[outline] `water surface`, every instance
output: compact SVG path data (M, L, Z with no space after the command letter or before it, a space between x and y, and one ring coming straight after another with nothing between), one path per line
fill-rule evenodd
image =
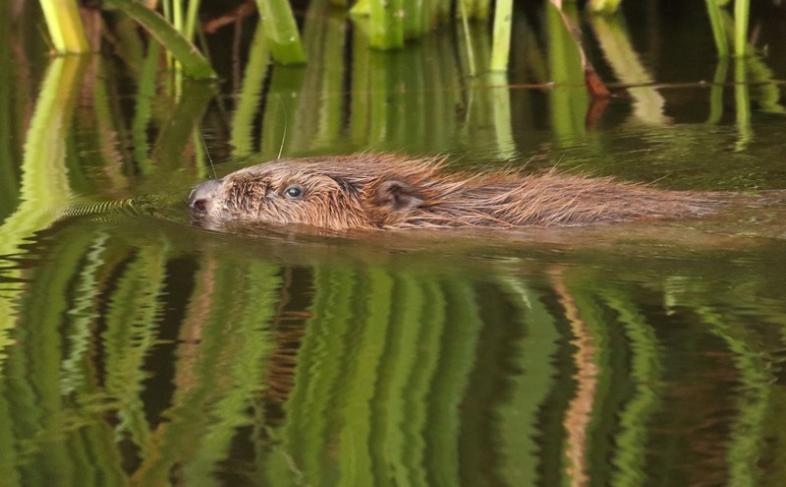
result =
M784 95L786 25L783 7L758 5L751 16L764 52L745 61L718 60L702 2L627 2L621 15L606 19L580 17L591 59L616 94L606 106L595 106L583 90L577 55L555 12L540 4L518 12L510 77L471 75L464 35L441 32L394 54L369 51L361 30L316 1L301 20L311 62L305 67L269 67L267 48L251 17L206 39L223 78L216 86L175 80L157 47L120 19L112 27L123 42L86 58L46 59L41 41L2 14L0 72L0 484L5 485L668 485L782 485L786 452L784 354L786 347L786 211L783 206L741 210L703 221L486 235L319 235L288 232L220 233L192 226L182 203L190 188L205 178L273 158L375 151L448 155L451 167L471 169L522 167L525 172L551 168L653 183L660 187L744 192L786 189ZM488 30L474 25L471 48L478 64L489 54ZM39 14L27 6L20 15L31 23Z

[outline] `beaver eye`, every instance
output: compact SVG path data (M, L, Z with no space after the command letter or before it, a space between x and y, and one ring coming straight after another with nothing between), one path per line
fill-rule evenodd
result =
M286 196L290 197L291 198L298 198L302 196L303 192L302 188L298 186L290 186L286 188L285 192Z

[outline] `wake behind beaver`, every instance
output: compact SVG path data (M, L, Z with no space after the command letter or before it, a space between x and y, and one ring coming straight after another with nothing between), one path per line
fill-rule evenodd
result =
M528 176L516 171L495 171L476 173L447 171L443 158L410 158L392 155L360 154L348 156L279 160L241 169L218 180L206 181L193 190L188 201L193 216L198 220L212 223L267 223L281 225L304 225L337 231L360 229L468 228L477 227L508 229L528 227L556 227L649 220L694 218L710 214L727 205L731 193L674 191L658 189L645 184L625 182L606 177L587 177L551 171Z

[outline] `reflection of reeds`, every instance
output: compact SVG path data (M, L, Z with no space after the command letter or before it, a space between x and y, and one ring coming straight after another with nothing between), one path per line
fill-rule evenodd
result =
M245 157L255 151L253 130L255 117L259 109L259 104L262 93L264 79L269 71L270 53L261 23L256 27L249 54L249 59L246 65L241 89L237 96L236 107L232 117L231 144L233 148L233 155L237 157Z
M76 84L83 64L78 58L66 57L53 60L47 71L27 134L25 143L20 193L21 201L14 213L7 217L0 226L0 255L16 254L24 239L34 232L48 227L67 206L70 191L65 162L66 135L71 119ZM7 331L16 321L12 303L20 297L17 293L7 292L0 296L0 365L2 365L2 351L8 343Z
M631 374L635 388L632 396L619 413L621 430L616 439L617 448L614 463L618 469L615 473L613 484L623 486L636 486L645 481L644 467L646 463L646 449L650 419L660 402L660 383L662 379L662 367L657 338L653 327L636 307L630 296L618 289L604 289L600 293L610 308L617 312L618 318L624 327L631 351Z
M652 83L654 80L640 60L631 43L621 15L609 16L591 16L591 24L605 56L614 71L617 78L625 84L634 85L644 85ZM665 101L662 95L653 86L638 86L627 89L633 100L635 117L641 122L654 125L666 125L670 120L664 115Z
M526 338L516 344L517 351L515 363L519 373L511 377L511 399L498 408L502 461L499 475L506 480L507 485L537 485L543 474L538 471L541 448L536 441L542 429L538 415L554 385L554 379L558 372L553 361L560 336L555 323L555 318L544 306L541 295L521 279L505 278L503 284L520 313L520 320L525 328Z

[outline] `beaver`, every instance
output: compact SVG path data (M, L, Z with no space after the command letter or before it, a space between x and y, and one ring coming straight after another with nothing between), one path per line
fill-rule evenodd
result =
M513 229L534 226L569 226L657 219L697 217L711 213L725 205L721 193L661 190L646 184L619 181L609 177L589 177L564 173L553 170L538 174L526 175L514 170L473 173L448 171L443 157L411 158L394 155L361 154L355 155L273 161L238 170L220 179L207 181L194 188L187 200L196 221L300 224L332 230L484 227Z

